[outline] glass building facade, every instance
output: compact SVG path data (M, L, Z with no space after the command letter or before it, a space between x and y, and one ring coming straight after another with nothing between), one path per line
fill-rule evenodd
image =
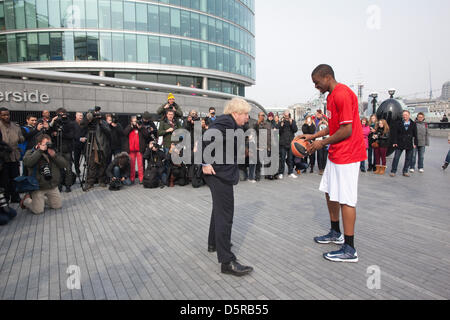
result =
M79 72L103 72L108 76L198 87L204 87L207 78L208 89L243 95L244 87L255 83L255 43L254 0L163 0L157 1L91 0L0 0L0 64L20 64L25 66Z

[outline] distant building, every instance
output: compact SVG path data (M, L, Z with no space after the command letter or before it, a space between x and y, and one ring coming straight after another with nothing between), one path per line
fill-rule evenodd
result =
M440 96L440 100L450 100L450 81L447 81L447 82L443 84L441 98Z

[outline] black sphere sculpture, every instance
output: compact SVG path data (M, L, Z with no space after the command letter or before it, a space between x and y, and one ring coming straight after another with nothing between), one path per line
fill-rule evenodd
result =
M396 121L401 120L402 118L403 109L400 103L396 99L390 98L382 103L378 109L376 113L378 120L385 119L388 124L392 131ZM395 150L393 147L389 147L388 150L387 155L391 155Z

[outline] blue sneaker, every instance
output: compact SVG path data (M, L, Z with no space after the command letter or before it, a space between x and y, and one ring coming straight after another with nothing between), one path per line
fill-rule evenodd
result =
M350 246L346 244L344 244L341 248L340 250L327 253L324 253L323 256L326 259L335 262L354 262L352 263L358 262L358 258L356 250Z
M320 244L327 244L331 243L340 244L344 244L344 238L343 234L335 231L336 230L331 229L329 233L327 235L316 237L315 236L314 241Z

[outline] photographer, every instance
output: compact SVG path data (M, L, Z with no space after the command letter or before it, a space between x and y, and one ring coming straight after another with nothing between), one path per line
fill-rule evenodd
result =
M15 184L14 179L20 175L20 152L19 143L25 142L25 140L20 127L17 123L10 121L10 113L7 108L1 107L0 110L0 130L4 141L12 150L12 152L8 154L3 164L3 168L1 177L2 183L5 187L5 195L7 200L13 203L20 203L20 196L15 190Z
M159 187L164 188L164 185L167 184L167 174L165 171L165 161L166 157L160 146L156 142L152 141L147 148L143 156L144 160L147 160L147 168L145 169L144 178L143 182L144 188L155 188Z
M151 117L150 113L146 111L143 115L142 119L142 123L143 129L147 131L147 137L145 143L147 145L152 141L153 141L157 142L158 138L158 130L155 124L151 119Z
M74 145L74 162L75 170L77 177L79 177L81 172L80 171L80 162L81 154L82 154L85 147L86 142L87 128L81 128L81 123L83 119L83 115L81 112L77 112L75 117L75 121L74 126L75 124Z
M138 173L139 183L142 184L144 176L144 168L143 153L145 152L146 146L145 142L148 135L147 130L144 130L142 124L142 119L135 116L131 118L131 123L125 128L124 133L127 138L126 141L126 147L125 149L128 153L130 157L130 166L131 170L130 177L132 184L134 184L135 178L135 173L136 159L137 161L138 169Z
M169 175L168 173L169 181L169 187L174 187L175 185L184 186L188 184L187 177L187 168L185 164L186 163L176 164L172 161L172 156L176 153L179 157L183 156L184 149L174 143L172 143L169 152L168 156L169 162Z
M89 110L81 124L81 128L87 128L88 134L92 133L94 137L91 145L89 145L89 140L87 146L90 150L86 149L86 154L90 154L90 157L86 160L88 161L87 176L86 180L87 184L84 190L87 191L92 188L97 180L98 180L100 187L106 187L106 164L111 154L111 131L110 127L106 121L102 119L100 107L95 107L95 110Z
M294 178L298 178L293 172L293 156L291 148L291 143L298 129L296 122L292 118L288 109L283 113L283 117L280 121L279 126L279 130L280 162L280 168L278 176L279 179L282 179L285 169L285 164L287 161L288 167L288 173L289 177Z
M28 171L28 175L36 175L36 178L39 183L39 190L33 192L25 196L20 205L22 209L28 208L30 210L35 214L40 214L44 212L45 204L45 197L47 197L49 206L54 209L58 209L62 207L62 199L58 187L61 178L60 174L61 170L67 167L67 161L61 155L57 154L51 142L50 136L46 135L40 135L37 139L37 145L32 149L26 152L23 161Z
M209 115L205 118L206 126L210 127L209 126L213 123L212 122L216 120L216 109L214 107L210 107L209 110Z
M21 150L21 155L23 159L25 152L32 148L37 143L33 143L35 142L35 136L40 133L41 129L42 131L43 126L42 122L38 124L37 123L37 117L34 116L30 114L26 116L26 125L21 127L22 135L24 136L25 140L23 143L19 144L19 146Z
M167 155L171 146L172 140L171 142L173 132L176 130L181 128L181 127L178 122L179 121L174 120L175 112L172 110L168 110L166 115L165 120L161 121L158 132L158 136L163 137L163 146L165 154Z
M168 96L168 102L164 104L157 110L157 114L161 117L162 120L167 115L167 111L171 110L174 112L174 116L177 118L181 118L183 117L183 113L181 107L175 102L175 98L173 94L171 92Z
M120 153L122 152L123 148L124 136L125 138L124 130L122 126L119 122L118 116L117 115L113 113L114 114L107 114L105 118L106 118L106 121L110 127L111 131L111 156L115 156ZM110 157L108 164L111 163L112 157Z
M121 152L123 153L119 153L109 165L106 171L107 176L110 180L110 185L109 190L114 191L120 190L121 186L124 185L128 186L131 185L130 176L130 162L129 155L125 152Z
M76 127L75 122L70 120L67 113L66 109L60 108L56 110L57 115L52 120L49 125L52 131L53 141L56 147L57 152L61 154L66 160L67 164L67 168L61 170L61 181L59 185L59 191L63 190L62 189L63 181L69 182L65 184L66 192L71 192L72 171L72 153L74 148L73 143L74 138L76 134ZM67 179L63 178L68 175Z

